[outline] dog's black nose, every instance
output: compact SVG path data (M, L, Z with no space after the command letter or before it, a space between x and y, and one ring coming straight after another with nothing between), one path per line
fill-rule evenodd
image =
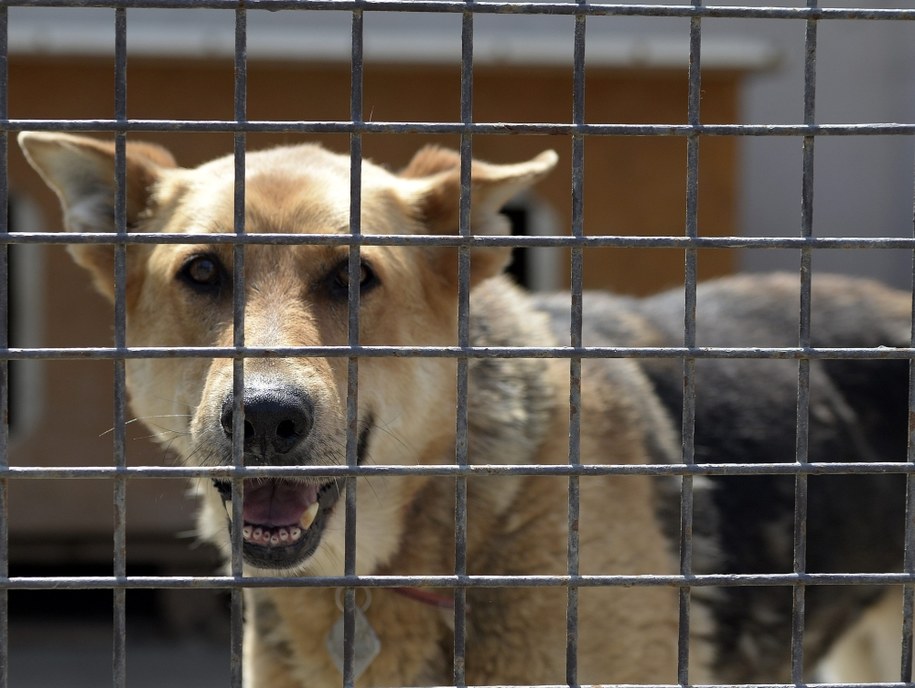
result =
M244 414L244 450L262 454L265 460L272 454L284 454L290 451L309 434L313 424L313 408L311 402L303 395L287 389L258 388L245 391L243 398ZM233 435L234 399L230 394L224 401L222 408L221 423L224 432L230 439Z

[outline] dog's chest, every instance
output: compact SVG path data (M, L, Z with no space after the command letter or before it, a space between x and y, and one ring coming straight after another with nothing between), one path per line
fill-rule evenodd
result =
M328 648L334 643L343 616L335 590L258 590L250 596L252 621L247 628L250 635L248 665L255 670L255 686L339 686L343 680L339 665L342 651ZM373 590L368 604L359 593L357 603L364 608L357 621L357 635L369 633L377 637L377 655L365 662L357 682L357 686L442 685L451 681L450 634L439 609L385 590ZM363 664L360 654L369 651L373 643L356 637L357 666ZM269 678L270 683L261 682L260 677Z

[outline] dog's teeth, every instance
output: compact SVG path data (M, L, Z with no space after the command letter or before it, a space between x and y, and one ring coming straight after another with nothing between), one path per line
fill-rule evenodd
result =
M288 540L289 538L289 533L287 529L285 528L280 528L278 532L279 539L284 542Z
M301 529L294 526L290 528L290 536L293 540L297 540L301 537L302 533Z
M280 540L280 539L277 533L274 533L270 535L269 540L270 544L275 546L279 544Z
M307 530L313 523L318 513L319 506L318 502L315 502L309 506L302 516L299 523L302 528Z
M245 540L250 540L252 535L252 528L250 525L246 525L243 529L243 536Z

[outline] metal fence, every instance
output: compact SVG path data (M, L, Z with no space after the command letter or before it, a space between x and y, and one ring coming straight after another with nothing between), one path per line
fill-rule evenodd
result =
M673 586L680 590L680 650L677 682L688 685L690 589L705 586L790 586L795 608L791 655L793 681L803 683L803 607L807 585L895 584L904 586L906 611L902 636L902 682L911 682L914 531L907 519L905 573L812 574L805 571L807 478L811 475L875 472L905 473L911 495L915 454L910 448L908 463L807 463L809 361L832 358L912 358L915 344L905 349L815 348L810 337L811 255L821 248L915 249L915 238L819 238L812 232L815 140L828 136L914 136L915 123L823 124L816 117L817 30L823 21L915 21L915 9L823 8L814 0L799 8L707 6L698 0L689 4L651 5L574 2L463 2L444 0L5 0L0 3L0 160L7 160L9 134L22 129L113 133L116 146L116 235L10 232L0 211L0 304L8 301L8 246L19 244L113 243L115 250L115 342L113 347L11 348L6 323L0 333L0 417L8 414L7 361L98 358L115 362L114 466L31 468L10 465L8 427L0 429L0 687L8 686L8 590L110 589L114 597L113 686L126 686L126 590L135 589L207 588L231 591L231 685L242 685L242 588L284 586L344 588L345 648L344 686L353 686L355 593L359 587L431 586L454 588L454 685L466 685L463 667L467 589L474 586L558 586L568 591L567 684L576 685L578 589L594 585ZM341 347L286 347L268 350L246 346L244 338L244 288L234 289L234 341L231 347L202 348L127 347L125 329L125 257L128 244L197 243L200 236L128 233L126 217L125 146L128 134L166 132L230 132L235 138L235 233L207 237L210 242L234 246L233 282L244 283L245 247L255 244L297 244L304 240L299 234L247 234L244 215L246 134L253 132L317 134L342 132L350 136L351 209L349 234L305 237L306 242L349 246L349 345ZM266 355L344 357L348 371L346 467L245 467L241 433L233 433L234 467L128 467L125 456L126 399L125 362L129 358L224 357L234 360L235 418L242 418L243 359ZM128 576L126 566L126 487L129 480L189 477L218 477L231 480L233 497L239 496L245 477L319 475L346 481L346 555L344 576L301 579L242 575L241 528L235 528L229 574L209 576ZM466 562L467 478L480 475L566 475L569 483L569 524L578 520L579 477L595 475L669 475L682 477L680 573L676 575L580 575L576 528L570 527L567 576L468 576ZM16 6L112 8L115 21L115 109L110 120L9 119L7 81L7 8ZM127 117L127 9L188 7L235 12L235 100L232 120L146 120ZM301 9L351 12L351 118L346 121L254 121L247 116L247 17L250 12ZM586 22L598 16L683 17L690 25L688 118L685 124L592 124L584 119ZM468 361L480 357L559 357L569 360L572 405L568 466L477 466L468 463ZM581 364L584 359L605 357L672 358L683 361L682 461L673 465L582 465L579 459ZM457 361L457 448L452 466L357 466L357 375L362 358L387 356L452 357ZM695 362L704 358L778 358L798 361L796 463L697 465L694 460ZM569 123L475 122L472 114L474 17L485 14L560 15L574 17L573 112ZM363 114L363 17L369 12L407 12L459 14L462 19L460 121L434 123L365 121ZM778 19L806 24L802 121L791 124L704 124L701 117L703 20L715 18ZM474 135L559 134L571 138L573 215L571 236L487 237L471 235L469 184ZM570 247L572 292L570 346L478 349L469 343L469 253L475 246ZM113 576L10 577L7 523L9 482L20 479L110 479L115 510ZM799 235L769 238L700 236L697 222L699 151L705 137L792 137L803 141L803 161ZM461 167L460 235L454 237L365 235L360 226L362 135L379 132L459 134ZM707 248L785 248L800 252L800 333L796 347L703 348L696 344L697 253ZM701 576L692 573L693 476L787 474L796 479L794 569L793 573ZM645 247L682 248L685 258L685 317L682 347L584 347L582 340L582 259L589 247ZM684 231L667 236L586 236L583 217L584 142L599 136L677 137L687 142ZM456 568L450 576L355 575L356 479L368 476L421 474L456 478ZM455 347L364 346L359 343L359 248L374 245L457 247L459 254L459 340ZM9 189L5 169L0 175L0 208L7 204ZM234 523L242 522L242 499L232 499Z

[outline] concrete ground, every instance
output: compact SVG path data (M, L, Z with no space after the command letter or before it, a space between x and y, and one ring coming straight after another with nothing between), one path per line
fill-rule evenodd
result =
M109 688L113 687L113 598L110 590L14 590L9 593L9 623L8 636L10 688ZM209 590L128 590L126 597L126 688L225 688L230 680L228 596Z
M9 688L113 688L113 630L114 600L111 589L12 589L8 594L9 626L7 640L9 651ZM124 599L126 622L126 688L224 688L230 681L229 647L230 605L228 593L205 589L129 589ZM110 575L112 565L103 558L110 550L110 541L97 544L80 542L75 545L40 548L33 543L12 547L10 574L21 577ZM177 548L158 550L146 542L132 543L135 559L129 562L128 574L140 576L209 575L219 565L205 552L194 550L197 560L183 554L186 546L169 558Z
M14 688L100 688L113 685L111 624L98 621L11 619L9 631L9 685ZM127 641L126 688L223 688L230 683L228 644L212 638L162 632L152 625L128 625Z

